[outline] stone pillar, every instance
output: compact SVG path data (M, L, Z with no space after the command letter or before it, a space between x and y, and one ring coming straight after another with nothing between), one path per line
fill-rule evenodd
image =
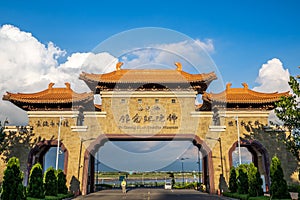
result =
M212 157L214 165L213 168L214 173L214 177L215 189L218 190L218 189L222 192L228 191L228 187L225 178L227 177L225 163L224 151L225 149L227 153L227 148L224 149L223 143L222 140L223 139L226 128L226 126L209 126L209 131L206 136L206 141L208 145L212 151Z

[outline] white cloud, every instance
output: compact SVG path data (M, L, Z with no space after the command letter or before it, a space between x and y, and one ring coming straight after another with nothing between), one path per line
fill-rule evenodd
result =
M52 66L57 66L57 58L64 55L66 52L56 47L50 41L47 46L41 43L29 33L24 32L17 28L11 25L3 25L0 30L0 54L1 68L3 76L1 78L1 82L6 84L0 84L0 90L3 91L3 89L9 89L26 91L26 89L33 82L39 81L40 75L45 73L48 68Z
M59 67L66 70L71 69L80 69L90 73L102 73L111 71L115 70L115 64L117 63L117 59L108 53L106 52L96 54L92 53L88 52L90 53L74 53L70 56L68 57L66 62L60 65Z
M194 41L196 42L195 43L202 47L203 49L210 53L214 52L214 48L213 41L212 39L206 39L205 42L201 41L198 39Z
M55 82L56 86L65 87L63 82L70 82L73 89L77 92L81 92L89 90L83 82L78 79L79 75L82 71L98 73L111 71L114 69L117 59L107 53L101 53L97 54L91 53L74 53L68 57L66 63L59 63L58 59L66 55L66 51L62 50L51 42L45 45L38 41L31 33L25 32L14 26L10 25L3 25L0 29L0 61L1 65L0 88L0 95L2 96L6 91L13 92L31 93L43 90L47 88L49 82ZM1 110L0 117L0 121L3 121L7 116L11 124L26 124L27 116L25 112L17 108L13 104L4 101L0 101L0 106Z
M95 54L90 52L88 53L74 53L68 57L66 62L61 64L57 67L54 66L50 67L48 72L42 78L46 80L48 84L50 82L59 83L56 85L64 86L63 83L70 82L73 90L77 92L82 92L89 91L87 85L78 79L80 73L83 71L90 73L103 73L113 71L118 60L114 57L106 52Z
M253 90L260 92L264 92L268 93L273 92L283 92L290 91L290 87L288 84L289 79L290 75L288 69L284 69L283 63L278 59L274 58L270 60L265 64L263 64L259 71L259 74L256 80L256 82L260 84L259 86L253 88ZM279 120L274 112L275 111L271 111L269 116L268 121L270 121L277 124L281 124L280 120Z
M260 84L259 86L253 88L253 90L261 92L283 92L291 90L288 84L290 74L289 73L288 69L284 69L283 63L278 59L274 58L270 60L265 64L263 64L259 71L259 74L256 80L256 82Z

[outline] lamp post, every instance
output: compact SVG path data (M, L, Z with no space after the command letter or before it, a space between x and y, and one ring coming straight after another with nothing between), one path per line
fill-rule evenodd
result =
M207 139L210 139L218 141L220 145L220 157L221 167L221 171L222 173L220 174L219 185L220 193L223 193L223 190L226 189L227 189L226 180L225 182L224 174L223 163L222 148L222 144L221 137L217 138L213 138L207 137Z
M198 167L198 178L199 186L201 182L200 177L200 153L198 148L198 163L197 161Z
M207 137L207 139L215 140L219 142L220 146L220 156L221 168L222 174L220 175L223 175L224 174L223 163L222 148L222 144L220 136L219 138L213 138Z
M182 175L183 181L183 185L185 180L184 175L184 168L183 161L188 159L190 158L180 158L181 162Z
M218 140L220 144L220 151L221 165L222 175L224 175L223 162L222 149L221 139L219 136Z
M64 117L60 116L58 128L58 133L57 144L56 159L56 170L58 170L59 155L60 140L61 125L61 123L63 118Z
M238 140L238 149L239 161L239 165L241 165L241 156L240 141L240 135L239 124L239 120L238 116L235 117L236 121L237 128Z

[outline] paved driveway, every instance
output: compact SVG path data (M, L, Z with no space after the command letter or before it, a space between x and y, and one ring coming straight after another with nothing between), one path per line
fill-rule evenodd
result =
M126 194L122 194L122 190L105 190L87 195L85 196L81 196L74 199L79 200L94 200L98 199L109 200L121 200L125 199L130 200L169 200L167 199L174 200L192 200L196 199L209 200L217 200L226 199L228 198L221 197L214 195L210 195L193 190L174 190L154 189L132 189L134 190L129 190Z

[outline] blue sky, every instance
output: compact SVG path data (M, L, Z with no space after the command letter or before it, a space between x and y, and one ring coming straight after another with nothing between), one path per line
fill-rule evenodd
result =
M241 82L247 82L251 88L266 92L283 91L288 90L286 84L289 74L294 75L299 74L300 30L300 19L299 14L300 2L295 0L281 1L277 0L253 1L248 0L204 1L160 1L156 0L146 1L53 1L0 1L0 55L1 69L7 73L0 76L0 88L1 96L5 91L20 92L35 92L46 88L50 80L63 82L78 79L72 74L68 74L65 70L71 68L85 53L90 52L100 43L114 35L131 29L147 27L159 27L174 30L202 43L222 76L224 83L232 82L234 87L241 87ZM0 118L2 122L7 116L12 124L26 123L26 114L13 106L8 102L0 102ZM61 68L60 72L66 72L60 75L55 72ZM29 61L25 63L23 53ZM40 50L32 53L32 48ZM17 42L19 38L23 38L22 42ZM7 24L13 25L9 27L3 27ZM117 42L114 48L118 48ZM80 86L76 87L81 90ZM33 35L24 34L29 33Z
M90 51L100 42L117 33L137 27L162 27L172 29L183 33L195 39L211 38L214 42L215 50L211 55L222 74L225 81L230 81L238 87L243 80L254 87L259 68L268 60L275 57L280 59L293 75L299 73L297 68L299 64L297 57L300 51L300 43L299 30L300 18L297 13L300 7L299 1L186 1L159 1L154 0L150 1L49 1L33 1L29 3L25 1L1 1L0 6L0 24L13 24L22 30L30 32L43 43L51 41L69 53Z

